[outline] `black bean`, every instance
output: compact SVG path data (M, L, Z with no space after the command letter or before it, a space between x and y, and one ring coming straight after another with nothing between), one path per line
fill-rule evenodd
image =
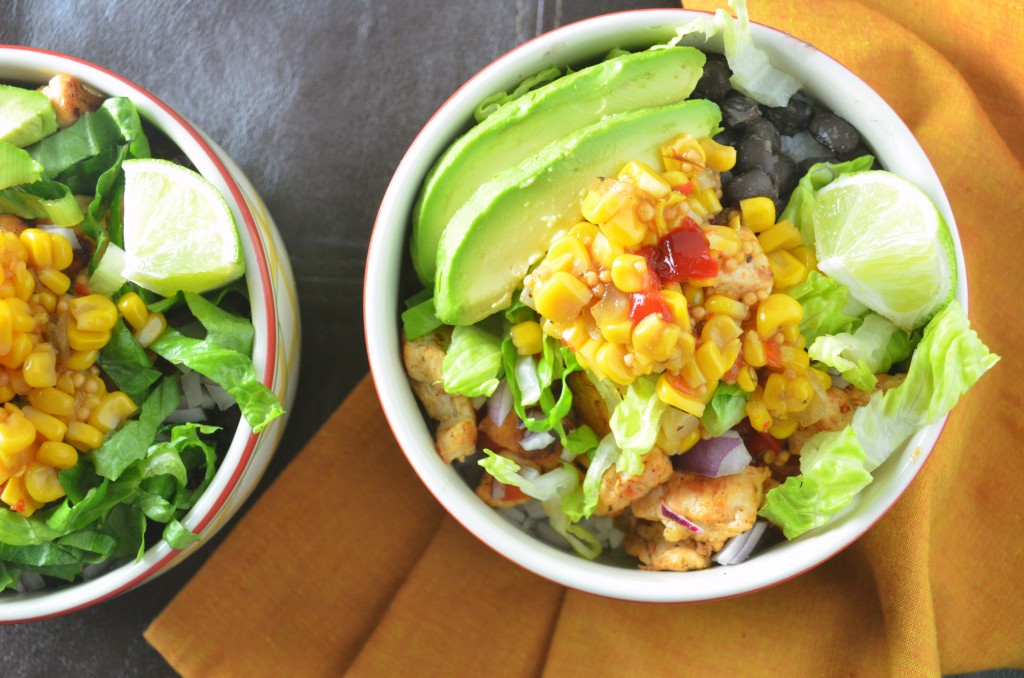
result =
M751 170L757 169L767 174L771 172L775 164L775 160L770 141L761 137L748 134L744 136L736 147L737 153L737 171L741 173Z
M730 80L731 72L727 64L723 61L709 59L705 65L702 76L695 87L692 97L707 99L716 102L722 101L731 90Z
M731 127L750 124L760 118L761 114L758 104L753 100L741 94L735 93L726 97L720 104L723 122L726 127Z
M782 135L792 135L807 128L813 115L812 106L806 101L798 97L794 96L785 107L767 108L764 113L765 117L773 123Z
M787 156L779 154L775 159L775 162L772 170L769 175L776 187L779 196L787 198L800 178L797 174L797 166L795 162Z
M732 128L727 128L713 137L713 140L722 145L735 147L737 144L741 136L739 130Z
M858 144L860 140L859 134L852 125L833 113L818 112L812 119L809 126L809 131L816 140L834 153L843 154L852 151Z
M734 204L743 199L760 196L777 197L773 183L770 177L762 171L754 169L735 176L728 184L723 186L723 193L728 203Z
M781 146L781 136L777 128L770 122L766 119L762 118L747 125L744 129L744 135L758 137L767 140L770 144L772 153L778 153Z

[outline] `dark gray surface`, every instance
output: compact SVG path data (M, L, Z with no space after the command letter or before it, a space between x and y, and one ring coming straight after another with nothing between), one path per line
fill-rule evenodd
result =
M51 0L0 2L0 43L34 46L82 57L135 81L184 114L218 141L243 169L265 200L290 250L298 286L304 327L299 395L281 448L257 492L270 484L367 370L361 325L363 259L378 204L406 147L434 110L469 76L519 43L553 27L598 14L641 7L678 7L678 3L637 0L486 0L434 2L420 0L272 1L263 3L168 0L149 2L55 2ZM20 625L0 626L0 674L50 677L63 671L86 676L161 676L175 673L143 639L142 631L217 547L227 530L187 561L159 579L114 600L67 617Z

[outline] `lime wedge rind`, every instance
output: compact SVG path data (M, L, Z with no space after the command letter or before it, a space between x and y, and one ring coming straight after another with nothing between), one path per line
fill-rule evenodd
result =
M948 226L934 203L912 183L886 171L870 171L844 175L818 192L812 215L819 269L847 286L854 298L908 331L923 325L955 296L957 284L956 252Z

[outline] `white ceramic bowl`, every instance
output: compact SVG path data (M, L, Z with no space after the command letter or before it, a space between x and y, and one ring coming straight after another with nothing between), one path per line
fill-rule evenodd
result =
M570 587L605 596L629 600L671 602L708 600L737 595L774 585L817 566L862 536L893 504L918 473L938 437L945 419L917 433L874 474L875 480L850 507L824 527L762 551L742 564L683 573L642 571L603 561L591 562L552 547L519 531L485 504L437 455L429 428L422 417L403 370L399 334L399 270L409 263L403 260L403 243L409 236L411 210L423 176L451 141L469 126L476 103L493 92L510 89L523 78L550 65L578 65L597 60L613 47L640 48L665 41L698 13L682 10L642 10L592 18L554 30L507 53L468 81L436 112L414 141L399 166L383 200L372 235L365 275L365 325L370 364L382 406L401 448L426 486L454 517L491 548L538 575ZM938 178L924 152L896 113L866 84L833 59L808 44L771 28L752 24L752 37L777 67L801 80L807 91L857 127L884 167L916 183L936 202L952 232L959 266L957 298L966 309L967 293L962 252L951 210ZM720 53L720 43L688 42Z
M45 84L55 73L70 73L95 90L108 96L127 96L134 102L142 117L163 132L225 196L238 223L246 264L246 279L255 334L253 360L258 378L276 394L288 412L294 399L299 367L299 306L289 258L275 224L255 189L234 162L205 134L169 106L127 79L86 61L56 53L22 47L0 46L0 81ZM19 622L51 617L79 610L139 586L184 560L218 531L242 505L262 475L277 446L286 424L286 414L255 434L243 420L238 427L211 484L182 522L203 538L184 550L175 551L162 542L148 549L142 558L111 570L88 582L29 593L0 595L0 622Z

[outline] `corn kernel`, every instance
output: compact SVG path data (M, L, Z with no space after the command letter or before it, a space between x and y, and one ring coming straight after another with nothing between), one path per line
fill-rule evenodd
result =
M13 283L13 298L15 298L26 301L30 298L35 289L35 281L31 273L27 269L23 263L19 263L14 270Z
M111 335L111 331L94 331L80 330L76 326L68 324L67 331L68 344L74 350L97 350L102 348L109 342Z
M816 269L818 264L814 248L810 246L799 246L788 251L809 271Z
M534 296L536 310L543 316L561 324L568 324L576 317L593 296L591 289L580 280L566 272L556 272L535 291Z
M693 448L701 439L700 429L698 426L686 436L681 441L676 452L681 453L685 452Z
M631 197L625 190L618 190L614 187L609 187L605 182L589 190L581 204L582 213L585 219L595 224L602 224L615 215L625 205L631 201Z
M167 326L165 316L161 313L151 313L145 326L134 335L139 344L144 348L149 347L163 332Z
M741 350L742 343L741 339L737 337L728 342L725 347L721 348L721 352L724 362L728 365L727 370L731 369L734 364L739 357Z
M671 192L671 187L667 181L657 174L654 170L644 163L639 161L630 161L623 168L618 175L620 179L624 179L656 198L663 198Z
M6 299L0 299L0 355L8 354L11 350L14 336L12 312L10 307Z
M744 320L748 312L747 306L742 302L723 295L713 295L706 300L704 305L706 310L709 314L722 315L729 317L738 322Z
M68 429L63 441L71 445L81 452L87 452L96 449L101 446L103 439L103 434L93 426L84 422L78 421L73 421L68 425Z
M807 277L809 271L800 261L786 250L776 250L767 255L768 261L773 274L776 289L786 289L794 286L804 281Z
M614 259L625 251L620 244L611 241L604 233L598 233L594 238L591 245L591 252L593 256L593 260L602 268L607 269L611 269Z
M57 477L57 471L53 467L40 464L32 464L25 475L24 482L27 493L36 501L44 504L63 497L65 493Z
M776 216L774 203L770 198L762 196L743 199L739 201L742 223L756 233L766 230L774 225Z
M604 343L596 352L595 368L614 382L621 385L629 385L634 381L635 377L631 368L625 362L627 351L624 346L614 343Z
M66 469L71 468L77 464L78 458L78 453L76 449L65 442L51 441L45 441L40 445L35 457L38 462L59 469Z
M580 221L571 228L568 235L577 239L584 243L591 241L600 232L596 224L585 221Z
M701 337L704 341L715 343L719 348L723 348L732 340L742 335L742 330L734 319L726 315L714 315L705 322L701 332Z
M787 389L787 380L781 373L772 373L768 377L765 383L764 388L763 402L770 412L783 415L786 411L786 401L788 396Z
M767 339L773 336L786 324L798 325L803 318L803 308L797 300L785 294L771 294L758 307L756 322L757 332L763 338Z
M702 305L704 302L704 292L703 287L692 284L688 282L683 285L682 291L689 305L696 306Z
M636 216L636 199L630 199L609 219L599 224L602 231L608 239L624 247L633 247L641 243L647 231L647 226Z
M34 332L37 327L37 322L33 315L32 307L23 299L15 297L5 300L11 311L11 317L12 327L15 332Z
M689 315L688 304L684 295L680 292L662 288L662 297L671 310L675 322L683 332L687 333L691 332L692 327Z
M55 294L60 295L65 293L70 289L71 283L70 278L65 274L55 269L51 268L42 270L37 274L39 282ZM17 294L18 298L23 295Z
M67 425L61 420L30 405L22 408L22 412L26 418L32 423L38 433L48 440L53 441L59 441L63 439L67 429Z
M32 406L41 411L57 417L70 418L74 411L74 396L52 387L47 388L36 388L29 392L28 399Z
M73 261L73 249L71 244L67 238L60 234L56 233L50 233L52 244L52 264L54 269L62 271L70 266Z
M510 328L510 337L513 343L516 346L518 355L535 355L541 353L543 348L543 335L539 323L532 321L525 321L515 325Z
M708 238L709 247L719 252L726 257L732 257L739 253L742 244L738 232L726 226L713 226L705 231Z
M108 297L98 294L92 294L72 299L69 303L69 309L78 329L83 331L98 332L111 330L117 322L118 316L117 307Z
M10 350L5 354L0 354L0 365L12 369L19 369L33 349L35 344L35 336L24 333L15 333Z
M593 371L597 371L597 351L606 343L602 341L588 338L577 351L576 356L577 360L583 368ZM603 373L598 376L605 377Z
M705 153L706 159L706 164L719 172L725 172L731 170L735 166L737 157L736 151L734 147L721 144L709 137L705 137L698 140Z
M542 324L542 328L546 334L559 339L573 351L579 351L583 344L590 339L589 332L584 319L582 316L578 316L573 324L567 327L563 327L554 323L549 320L544 320Z
M656 394L661 401L667 404L697 417L703 416L706 404L694 394L683 392L676 388L671 379L663 373L657 381L655 390Z
M651 314L642 319L632 331L632 343L637 354L656 362L662 362L669 359L680 337L681 331L678 325L664 320L657 314Z
M787 250L803 245L803 239L799 231L790 220L781 220L757 236L758 241L762 249L766 253L781 249Z
M65 367L70 370L77 371L84 371L91 367L97 360L99 356L99 351L95 349L89 350L81 350L71 351L68 358L65 362Z
M51 314L55 312L57 304L57 296L49 290L41 290L37 293L35 301L47 311L47 313Z
M19 233L19 238L28 252L28 260L35 268L41 270L53 267L53 243L48 233L40 229L28 228Z
M715 189L708 188L698 193L697 198L708 214L713 216L719 214L723 208L719 200Z
M757 375L755 369L745 364L739 371L737 376L736 383L744 392L750 393L754 391L757 386Z
M720 349L717 345L712 342L703 342L697 349L694 356L694 361L706 378L710 381L714 381L720 379L730 367L725 361Z
M25 487L23 477L12 477L5 485L2 493L0 493L0 499L21 515L25 517L31 516L40 506L28 493Z
M809 368L810 360L808 353L804 350L798 349L792 346L784 345L780 347L780 361L785 368L791 368L800 374Z
M24 361L22 370L25 381L33 388L51 387L56 385L57 376L56 365L57 358L55 350L48 344L43 343L36 346Z
M36 429L18 407L8 402L0 414L0 458L7 458L17 454L29 447L36 439Z
M116 429L127 419L133 415L138 409L135 403L124 392L114 391L105 395L100 405L95 408L88 421L89 424L104 434Z
M633 329L633 323L630 319L626 318L621 320L614 320L598 325L602 336L606 341L622 344L629 344Z
M681 134L662 146L661 153L666 171L691 171L696 168L704 168L706 161L706 153L704 148L698 141L688 134ZM686 164L691 165L689 169L685 168Z
M130 292L121 296L117 303L117 307L123 317L134 330L138 331L144 327L149 316L149 311L145 304L139 295L134 292Z
M789 437L795 432L798 427L799 423L796 419L787 419L775 420L768 430L768 434L777 439L785 439Z
M774 422L763 400L763 394L760 388L756 389L748 400L745 407L747 415L752 427L757 431L764 432L768 431Z
M649 276L646 260L642 256L631 254L621 254L614 258L611 269L611 276L613 284L622 291L627 293L638 292L646 288Z
M566 235L555 240L549 249L547 256L549 260L554 260L560 257L568 257L570 264L566 269L580 275L591 267L591 258L586 246L577 238Z

